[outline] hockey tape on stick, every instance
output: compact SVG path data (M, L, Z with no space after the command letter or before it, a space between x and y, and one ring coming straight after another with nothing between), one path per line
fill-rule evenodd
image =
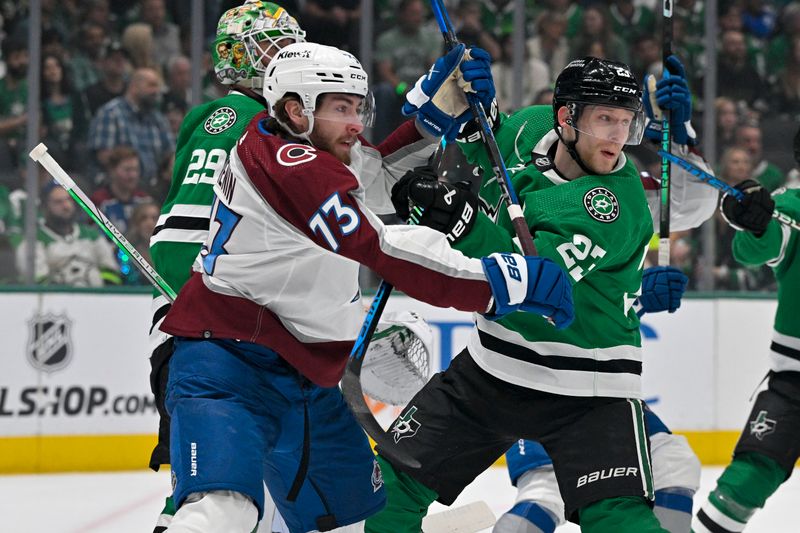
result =
M466 96L475 120L479 126L480 135L485 146L492 165L492 169L500 187L514 228L524 254L530 256L537 255L532 236L521 209L517 210L511 209L511 205L519 207L519 201L512 184L492 130L489 124L484 110L476 94L467 92ZM452 48L459 43L445 7L442 0L432 0L431 4L438 25L442 33L448 50Z
M674 154L658 151L659 155L668 158L671 162L676 164L705 183L719 190L724 193L732 196L737 200L741 202L744 197L744 193L696 166L690 162ZM787 215L776 210L771 215L781 223L795 230L800 230L800 223Z
M95 205L49 153L45 143L40 143L29 153L29 157L40 164L61 186L65 188L73 199L92 219L120 249L134 259L134 264L150 282L157 289L171 302L175 301L176 293L114 225Z
M477 501L466 505L449 509L426 516L422 521L422 533L475 533L494 526L496 519L488 505L483 501Z
M658 264L664 266L669 265L670 259L670 221L671 167L669 158L662 155L661 166L660 216ZM662 77L667 77L666 61L672 52L672 41L673 37L672 16L673 0L662 0L663 4L662 67ZM669 154L671 150L670 110L664 108L662 116L662 129L661 148L663 152Z

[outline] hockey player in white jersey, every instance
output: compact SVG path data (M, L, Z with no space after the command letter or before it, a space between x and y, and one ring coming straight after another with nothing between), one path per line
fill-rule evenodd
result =
M343 401L338 382L364 316L357 279L360 262L411 296L433 304L501 316L518 309L550 316L557 327L566 327L572 320L571 290L563 270L547 259L509 255L470 259L450 248L444 236L426 227L385 226L367 206L372 200L391 206L389 198L369 198L359 175L366 162L352 148L367 142L360 136L369 108L367 76L354 56L338 49L304 42L285 47L269 64L263 90L275 118L261 112L250 122L214 188L216 196L210 234L201 254L202 270L192 274L160 328L176 337L165 404L172 418L170 451L178 510L167 532L251 532L263 510L263 480L292 533L335 530L361 531L364 519L385 505L382 477L366 437ZM439 76L420 112L443 133L455 132L470 113L454 115L433 109L440 91L466 103L457 79L464 50L461 46L441 61L454 75ZM421 134L410 120L376 148L380 154L419 140Z

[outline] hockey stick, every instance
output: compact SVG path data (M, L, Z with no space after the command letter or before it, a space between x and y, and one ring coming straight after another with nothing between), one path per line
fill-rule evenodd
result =
M383 279L367 312L364 322L352 348L346 368L340 384L344 398L359 423L367 433L381 448L381 452L385 457L393 462L402 464L409 468L420 468L420 463L415 459L401 451L393 449L389 436L380 425L370 410L364 398L364 392L360 377L362 367L368 347L393 288L392 284ZM420 218L423 212L419 207L413 206L409 223Z
M658 265L669 265L670 259L670 202L671 170L670 159L662 154L661 167L661 189ZM666 75L667 70L666 61L672 51L673 28L672 23L672 0L663 0L663 30L662 53L662 77ZM661 148L664 153L671 154L670 110L664 109L662 117L662 131Z
M95 205L49 153L45 143L40 143L29 153L29 157L43 166L48 173L63 187L67 190L69 194L118 247L134 259L134 263L141 272L150 282L171 303L176 299L176 293L114 225Z
M438 512L424 517L422 523L422 533L474 533L493 526L496 520L494 515L488 505L483 501L477 501L472 503Z
M531 234L501 155L494 135L486 117L484 109L474 93L467 93L466 96L475 120L478 125L482 140L487 150L494 174L501 189L508 213L520 243L520 247L525 255L537 255ZM451 49L459 43L442 0L431 0L432 8L439 27L443 35L447 49Z
M741 202L744 197L744 193L694 165L690 162L674 154L658 151L659 155L678 165L705 183L713 187L726 194L729 194ZM776 210L772 216L781 223L795 230L800 230L800 223L787 215Z

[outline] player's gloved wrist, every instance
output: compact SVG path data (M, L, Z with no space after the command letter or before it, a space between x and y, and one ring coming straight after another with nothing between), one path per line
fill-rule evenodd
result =
M765 232L774 212L775 204L769 192L755 180L750 179L742 182L734 187L744 193L744 197L741 202L731 195L726 193L721 199L720 210L723 217L729 225L740 231L749 231L759 238Z
M438 181L438 176L434 170L430 165L423 165L408 171L393 186L391 190L391 201L398 217L407 222L410 214L409 188L412 184L418 181Z
M574 313L571 285L564 270L550 259L509 253L496 253L482 259L483 268L492 291L495 303L494 312L484 316L494 321L516 310L529 312L548 317L558 329L566 328L574 319Z
M470 120L460 129L455 141L464 143L471 142L478 142L481 140L480 131L480 126L476 120ZM498 104L496 99L493 99L487 108L484 104L484 109L488 124L493 133L496 133L500 125Z
M638 314L651 313L666 311L673 313L680 307L682 297L688 283L688 277L677 268L669 266L658 266L645 269L643 274L642 285L642 293L638 300L641 309Z

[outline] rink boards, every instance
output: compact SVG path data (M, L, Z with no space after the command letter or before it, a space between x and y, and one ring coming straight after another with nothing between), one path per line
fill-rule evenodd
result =
M150 318L150 296L139 293L110 294L57 292L13 292L0 294L1 353L0 392L0 473L135 469L145 467L156 436L157 415L150 391L147 332ZM740 430L747 420L749 401L767 371L767 357L776 302L772 299L687 299L678 313L645 316L642 326L644 354L644 396L671 429L685 434L705 465L727 463ZM397 294L390 299L388 309L416 311L429 321L434 333L434 370L446 366L465 344L472 324L470 315L450 309L438 309ZM388 423L393 410L376 404L379 418Z

